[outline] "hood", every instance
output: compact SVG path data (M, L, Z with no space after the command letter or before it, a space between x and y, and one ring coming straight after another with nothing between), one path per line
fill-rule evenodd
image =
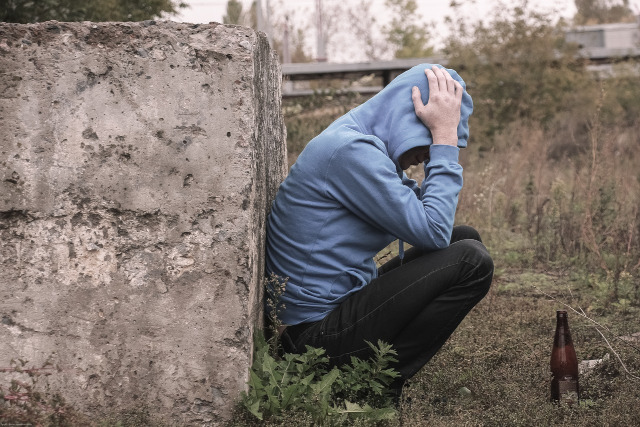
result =
M352 110L350 114L361 129L363 133L377 136L386 145L389 156L399 168L398 157L413 147L429 145L433 143L431 132L416 116L411 96L412 86L418 86L422 96L422 101L426 104L429 97L428 81L424 71L438 64L420 64L399 75L381 91L369 100ZM466 91L466 85L456 71L450 69L446 69L453 78L462 84L465 89L462 99L460 123L457 130L459 147L466 147L469 134L468 121L473 109L472 99Z

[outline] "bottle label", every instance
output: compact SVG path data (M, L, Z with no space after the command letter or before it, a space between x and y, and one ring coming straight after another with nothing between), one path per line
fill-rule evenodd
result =
M570 405L578 403L578 385L577 380L573 379L558 380L559 395L559 399L560 403L564 403Z

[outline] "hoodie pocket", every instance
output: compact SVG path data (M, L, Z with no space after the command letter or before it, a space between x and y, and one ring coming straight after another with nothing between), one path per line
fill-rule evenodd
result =
M367 283L361 275L356 271L346 271L337 276L331 285L329 296L333 302L338 302L344 299L351 294L363 288Z

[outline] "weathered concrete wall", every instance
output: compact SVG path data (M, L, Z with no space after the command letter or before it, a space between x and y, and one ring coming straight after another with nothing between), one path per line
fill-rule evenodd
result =
M246 28L214 24L194 25L171 23L46 23L34 25L0 24L0 330L0 367L9 366L11 359L20 358L37 367L49 358L61 369L48 380L74 407L94 415L144 407L167 421L187 425L221 421L230 415L232 404L246 384L251 357L253 327L260 320L265 216L277 187L286 171L283 121L280 112L280 68L264 37Z

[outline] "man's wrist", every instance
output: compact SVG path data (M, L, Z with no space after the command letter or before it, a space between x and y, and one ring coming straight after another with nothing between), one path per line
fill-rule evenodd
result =
M432 133L433 141L433 145L444 145L457 146L458 141L457 130L455 132L439 133Z

